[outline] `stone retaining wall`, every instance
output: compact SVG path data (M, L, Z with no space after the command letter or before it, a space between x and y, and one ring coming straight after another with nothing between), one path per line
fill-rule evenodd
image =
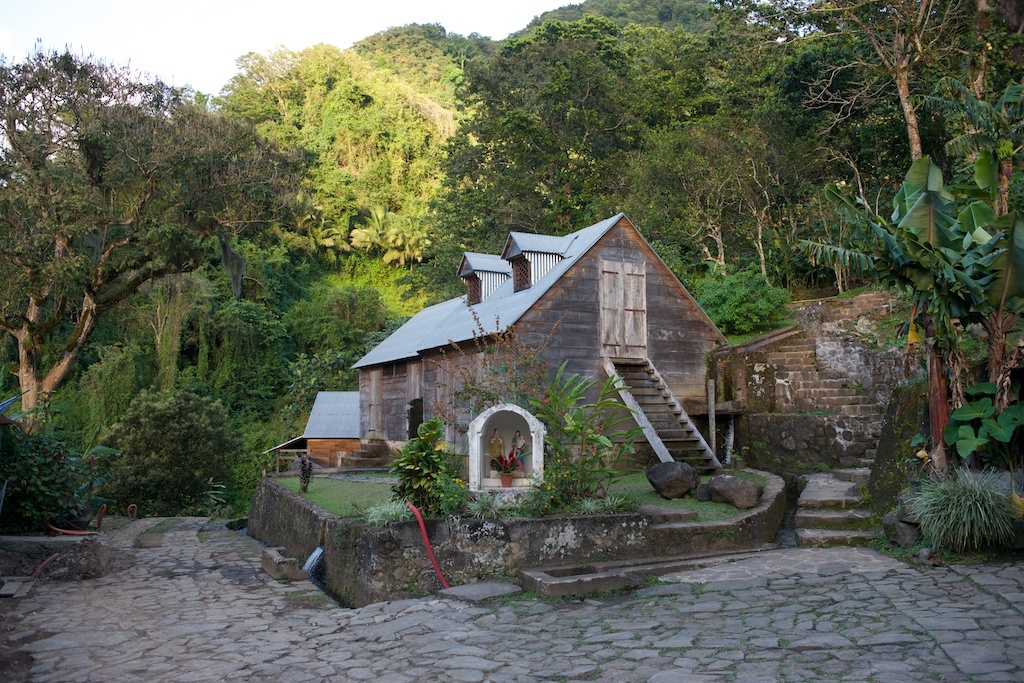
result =
M760 505L729 520L705 523L650 524L647 517L633 513L628 514L487 520L451 518L426 522L429 537L440 566L452 586L493 579L516 579L520 570L535 566L671 556L695 552L722 551L756 547L773 541L785 511L785 497L782 479L759 471L768 480ZM442 587L434 575L416 522L401 522L382 529L325 513L269 477L260 481L250 516L249 535L272 546L283 546L303 559L319 545L324 545L323 559L327 588L344 602L354 606L433 593Z
M738 417L736 423L736 442L743 445L739 453L746 463L756 468L776 472L815 472L823 466L831 468L856 466L856 459L870 455L871 442L861 436L870 433L874 419L855 416L770 413L749 413Z

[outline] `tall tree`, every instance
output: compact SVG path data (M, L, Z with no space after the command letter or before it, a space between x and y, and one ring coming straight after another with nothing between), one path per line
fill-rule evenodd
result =
M217 238L228 245L241 234L253 232L281 215L293 173L284 156L260 139L250 127L214 115L186 101L186 93L157 82L144 82L126 69L66 53L37 53L20 63L0 62L0 284L0 327L16 339L23 409L35 408L42 393L54 391L69 374L101 317L148 282L171 273L189 272L207 259L208 250Z
M470 70L469 101L476 114L455 137L449 153L447 191L440 219L457 236L455 242L471 241L481 248L509 229L539 232L565 232L595 217L595 207L612 193L613 172L625 151L636 145L636 118L629 106L634 72L622 39L622 31L609 20L587 17L577 22L548 21L527 37L508 41L491 61Z

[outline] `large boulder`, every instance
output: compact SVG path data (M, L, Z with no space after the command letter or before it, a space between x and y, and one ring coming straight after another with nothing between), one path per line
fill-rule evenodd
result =
M686 495L700 483L699 476L690 465L680 462L659 462L649 468L646 472L647 478L655 490L663 499L678 499Z
M757 505L764 490L763 486L751 480L730 475L719 475L711 479L708 483L708 488L712 501L728 503L739 509L750 509Z

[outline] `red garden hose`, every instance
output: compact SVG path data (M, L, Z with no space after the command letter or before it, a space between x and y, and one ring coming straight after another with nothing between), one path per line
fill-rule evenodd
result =
M107 509L107 505L105 503L101 505L96 516L96 529L98 533L99 531Z
M41 570L53 560L59 556L59 553L54 553L43 561L31 574L31 578L35 578L41 571Z
M95 535L99 532L93 531L70 530L58 528L51 524L48 524L49 530L55 533L66 535L78 536Z
M407 501L407 505L417 518L427 554L432 564L434 570L443 588L448 589L450 586L441 571L437 562L431 546L423 518L419 510L412 503Z

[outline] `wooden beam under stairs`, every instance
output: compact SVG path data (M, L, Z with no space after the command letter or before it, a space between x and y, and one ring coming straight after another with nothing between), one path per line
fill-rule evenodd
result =
M634 419L661 462L686 461L697 470L721 469L722 465L698 429L649 359L618 363L607 357L603 357L602 361L606 375L616 381L620 399L626 407L630 409ZM662 415L649 415L643 405L663 407ZM630 378L631 372L642 372L646 382L639 375ZM626 379L633 379L632 385Z

